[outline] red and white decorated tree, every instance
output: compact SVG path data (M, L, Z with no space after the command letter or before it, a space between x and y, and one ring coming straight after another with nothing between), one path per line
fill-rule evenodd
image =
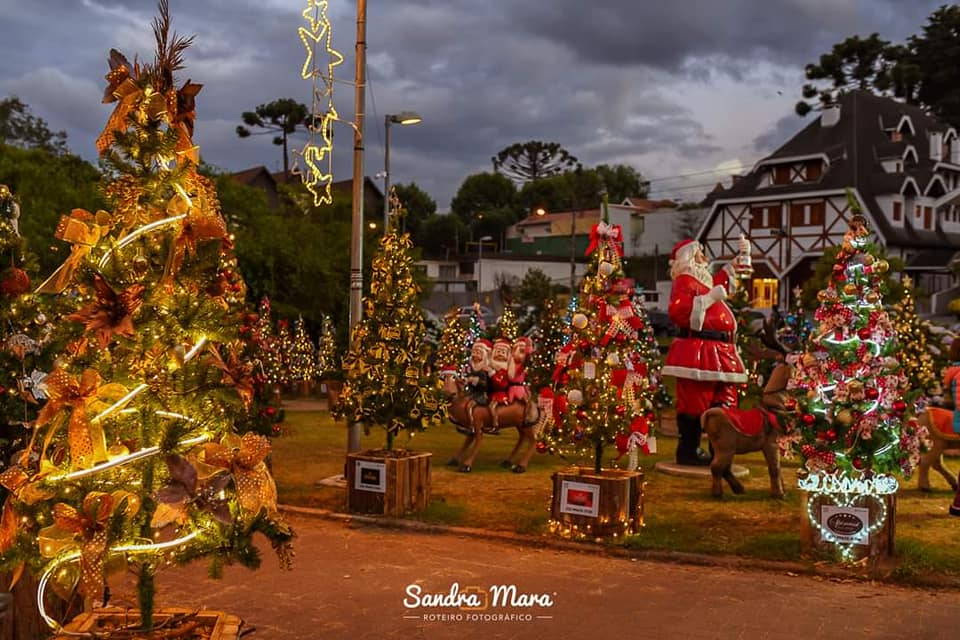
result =
M633 280L625 277L622 265L622 237L620 227L603 221L593 227L587 253L591 259L587 274L582 282L571 320L572 339L558 352L555 376L558 390L553 401L554 425L542 434L537 449L565 456L592 454L594 471L599 473L602 468L604 449L614 443L621 454L635 448L650 453L657 410L654 396L658 389L659 369L646 360L647 351L640 342L645 338L644 315L639 309Z

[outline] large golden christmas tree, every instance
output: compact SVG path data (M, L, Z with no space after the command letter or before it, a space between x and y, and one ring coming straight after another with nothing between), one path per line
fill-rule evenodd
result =
M257 530L268 536L285 564L289 563L291 532L277 516L275 484L263 461L269 451L268 439L255 434L235 435L233 424L244 416L252 394L252 366L240 358L242 346L236 333L242 322L244 289L213 185L197 172L198 151L192 141L196 96L202 86L188 80L177 88L173 78L191 41L171 33L167 2L160 0L160 15L154 22L157 50L152 64L132 64L120 53L111 49L104 100L117 105L96 145L107 168L104 190L112 210L92 213L77 209L60 220L56 237L73 244L69 259L40 287L43 292L66 292L77 302L75 311L59 320L73 336L46 381L49 398L37 417L31 445L0 478L10 492L0 519L0 551L6 568L26 564L60 592L76 589L88 606L106 600L106 570L130 568L137 576L143 626L151 627L155 573L162 565L207 556L214 558L214 574L225 561L257 566L259 557L252 539Z

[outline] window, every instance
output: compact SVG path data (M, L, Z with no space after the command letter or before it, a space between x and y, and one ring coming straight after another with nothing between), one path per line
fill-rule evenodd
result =
M895 221L901 221L902 215L902 203L894 201L893 203L892 214L892 219Z
M456 265L439 265L439 279L453 279L457 277L457 269Z
M933 213L933 209L930 205L924 208L924 212L923 229L933 229L932 217Z
M818 160L816 161L811 161L806 164L806 181L814 181L819 179L822 174L822 162Z
M822 200L818 202L798 203L792 203L790 206L790 218L791 226L822 226L825 218L825 204Z
M890 135L890 138L892 142L898 142L902 141L903 137L902 133L899 131L892 131Z
M753 299L753 305L757 308L768 308L777 306L778 302L778 296L779 280L775 279L757 278L752 281Z
M781 228L781 207L778 205L758 206L751 207L751 228Z
M775 167L774 168L774 173L773 180L774 184L779 185L790 184L790 165L780 165Z
M645 216L633 216L631 219L631 234L633 246L639 246L645 229Z

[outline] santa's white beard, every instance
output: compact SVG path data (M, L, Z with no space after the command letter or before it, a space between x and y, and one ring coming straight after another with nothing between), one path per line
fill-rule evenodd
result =
M694 260L684 264L676 265L671 271L671 277L675 279L677 276L685 274L691 276L706 286L711 287L713 283L713 275L707 265Z

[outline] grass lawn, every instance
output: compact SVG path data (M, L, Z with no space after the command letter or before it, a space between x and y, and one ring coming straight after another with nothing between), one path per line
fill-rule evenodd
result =
M646 473L645 529L621 543L634 548L734 555L761 559L802 561L800 549L800 498L796 486L796 461L784 461L785 500L771 500L765 462L759 453L737 457L737 463L750 468L750 476L744 480L746 494L715 500L709 495L710 480L686 479L654 472L654 462L673 459L675 439L660 437L660 453L641 459ZM429 522L532 534L546 533L551 496L552 473L569 465L565 460L535 453L527 473L515 474L498 466L516 444L515 430L485 437L472 473L462 474L444 464L461 446L463 437L449 423L408 440L399 438L397 445L432 453L432 501L428 510L416 518ZM346 425L334 422L326 412L287 412L288 434L274 440L272 460L281 503L344 511L345 497L343 489L316 485L319 480L343 472L346 437ZM898 496L896 527L897 562L892 575L903 581L934 575L960 577L960 546L956 543L960 522L946 514L953 494L939 474L930 474L935 492L925 495L916 488L916 479L905 481ZM362 448L381 448L385 442L384 432L378 428L362 439ZM946 464L956 470L960 461L949 458Z

